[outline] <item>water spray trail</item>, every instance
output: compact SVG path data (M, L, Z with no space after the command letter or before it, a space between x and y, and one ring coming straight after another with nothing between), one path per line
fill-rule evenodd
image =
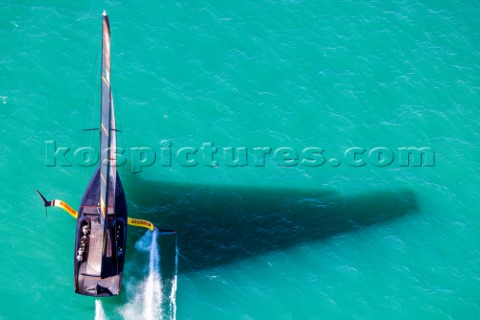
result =
M135 286L133 298L119 311L125 320L136 320L140 319L144 320L163 319L161 303L163 298L160 274L160 257L157 242L158 231L147 231L135 245L136 249L141 252L145 252L149 253L148 273L146 278L145 278Z
M177 305L176 302L177 282L178 274L178 256L179 252L177 244L177 240L175 240L175 266L174 273L172 279L171 291L170 298L170 309L171 311L170 316L170 320L175 320L176 318Z
M141 252L149 253L148 270L148 276L135 286L132 299L119 310L124 319L129 320L136 320L140 318L145 320L160 319L164 319L175 320L177 308L176 298L178 275L178 263L179 253L176 236L175 237L175 256L173 273L168 272L168 276L164 279L162 279L160 263L160 244L156 241L161 234L157 229L153 232L149 231L135 244L135 248ZM165 288L162 284L166 284Z
M95 320L107 320L107 318L104 310L100 299L96 299L95 302Z
M152 238L150 250L149 273L145 285L144 297L143 302L143 319L151 320L152 319L162 319L162 312L161 305L163 297L162 296L161 280L160 275L160 257L159 252L157 246L157 239L158 233L155 229L152 234Z

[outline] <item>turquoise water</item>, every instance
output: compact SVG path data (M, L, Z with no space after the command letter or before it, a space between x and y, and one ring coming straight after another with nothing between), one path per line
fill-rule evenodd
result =
M117 118L123 133L119 141L124 148L149 147L157 153L157 162L134 175L130 164L120 169L131 215L155 220L158 224L178 229L179 265L177 303L177 319L420 319L475 319L480 312L479 193L479 136L480 6L474 1L357 2L284 1L164 2L144 1L139 4L122 4L116 1L71 3L48 1L41 4L0 4L0 85L0 182L0 319L90 319L95 317L95 300L73 293L73 253L75 224L71 217L56 209L50 209L47 220L34 188L77 207L94 167L47 166L46 141L55 140L58 147L97 146L96 136L81 129L95 127L98 119L98 67L102 9L109 11L112 33L112 75ZM130 230L123 293L118 297L101 300L108 319L121 319L132 305L149 268L148 254L134 246L144 232ZM255 147L273 149L260 167L250 158L247 166L229 166L223 155L223 147L247 148L250 157ZM281 151L271 155L282 146L302 157L304 148L323 148L326 161L322 166L291 165L286 167ZM404 147L424 147L435 152L434 166L401 166L398 149ZM199 148L205 143L218 147L217 164L209 167L200 150L193 156L199 165L187 168L175 153L183 147ZM163 278L171 275L172 240L160 239ZM344 152L353 147L364 148L364 166L355 167ZM375 147L395 155L391 165L382 166L377 154L367 155ZM167 156L166 139L172 146L172 166L162 165L162 145Z

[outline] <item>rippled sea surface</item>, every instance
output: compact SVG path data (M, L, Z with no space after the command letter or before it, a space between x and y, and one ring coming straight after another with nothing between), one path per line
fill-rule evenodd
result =
M44 1L40 4L0 1L0 293L0 319L94 319L96 300L73 293L73 254L75 221L59 209L51 208L47 219L35 189L77 207L94 167L84 166L74 152L79 147L98 147L98 132L82 129L98 127L101 12L105 9L110 15L112 39L111 49L113 92L120 130L119 145L125 149L126 165L120 168L131 216L150 219L161 226L178 229L179 267L176 302L178 319L474 319L480 312L479 126L480 54L480 5L474 1L333 1L255 1L233 2L142 1L132 5L116 1L71 3ZM108 319L123 319L134 303L149 268L148 255L137 247L144 232L130 228L122 295L102 300L102 307ZM173 240L163 237L159 241L163 290L167 290L175 254ZM65 159L59 152L54 167L48 143L71 148ZM425 148L422 159L401 148ZM156 317L170 318L166 311Z

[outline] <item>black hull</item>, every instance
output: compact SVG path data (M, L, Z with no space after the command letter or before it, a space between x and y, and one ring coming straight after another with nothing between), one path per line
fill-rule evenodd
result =
M105 219L101 219L100 196L100 168L98 168L92 178L84 194L79 210L77 222L74 258L75 292L81 294L91 296L107 296L118 295L121 287L125 256L127 224L127 210L125 194L117 172L116 177L116 186L110 185L110 195L107 204L107 214Z

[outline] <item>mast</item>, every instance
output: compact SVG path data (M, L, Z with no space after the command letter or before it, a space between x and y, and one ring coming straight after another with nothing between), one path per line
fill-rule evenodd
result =
M115 155L116 147L115 119L114 115L112 94L110 80L110 29L108 16L104 10L103 15L102 50L102 74L101 97L101 131L100 138L101 154L100 177L100 219L104 226L104 230L107 226L106 219L110 207L113 211L115 207L116 173L116 159Z

